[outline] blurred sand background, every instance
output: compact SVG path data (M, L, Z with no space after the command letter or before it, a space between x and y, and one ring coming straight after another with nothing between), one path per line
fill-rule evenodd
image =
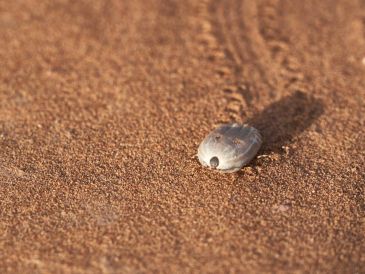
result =
M358 0L258 0L146 1L58 0L50 1L0 1L0 273L365 273L365 62L365 2ZM222 174L202 168L195 157L198 144L207 133L221 122L248 122L261 130L265 143L257 158L240 172L233 174Z

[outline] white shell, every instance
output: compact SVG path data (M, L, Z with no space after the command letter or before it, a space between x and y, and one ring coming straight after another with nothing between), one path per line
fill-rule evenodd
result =
M258 130L250 126L235 123L231 124L226 124L219 127L206 136L198 148L198 156L200 163L204 166L213 168L225 172L234 172L239 170L246 164L252 160L262 145L262 138Z

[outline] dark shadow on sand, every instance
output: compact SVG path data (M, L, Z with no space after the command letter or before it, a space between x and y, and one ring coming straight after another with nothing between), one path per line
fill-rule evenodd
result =
M248 121L248 123L258 129L262 135L263 139L263 146L261 150L265 152L274 151L291 142L293 138L304 131L317 119L324 113L324 106L321 100L315 98L302 92L298 91L291 95L286 97L270 105L261 112Z

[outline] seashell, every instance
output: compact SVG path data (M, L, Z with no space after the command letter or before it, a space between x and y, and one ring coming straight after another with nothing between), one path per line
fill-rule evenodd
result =
M207 135L198 148L198 156L200 163L204 166L216 169L225 172L235 172L239 170L253 159L262 145L262 138L258 130L247 125L242 125L235 123L222 125Z

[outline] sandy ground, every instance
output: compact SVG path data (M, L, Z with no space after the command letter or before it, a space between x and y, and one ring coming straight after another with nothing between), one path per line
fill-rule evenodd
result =
M20 0L0 2L0 273L365 273L365 61L365 2L353 0L281 0L123 1ZM202 168L195 157L197 147L204 136L220 122L248 122L261 130L265 142L256 160L236 174L222 174Z

